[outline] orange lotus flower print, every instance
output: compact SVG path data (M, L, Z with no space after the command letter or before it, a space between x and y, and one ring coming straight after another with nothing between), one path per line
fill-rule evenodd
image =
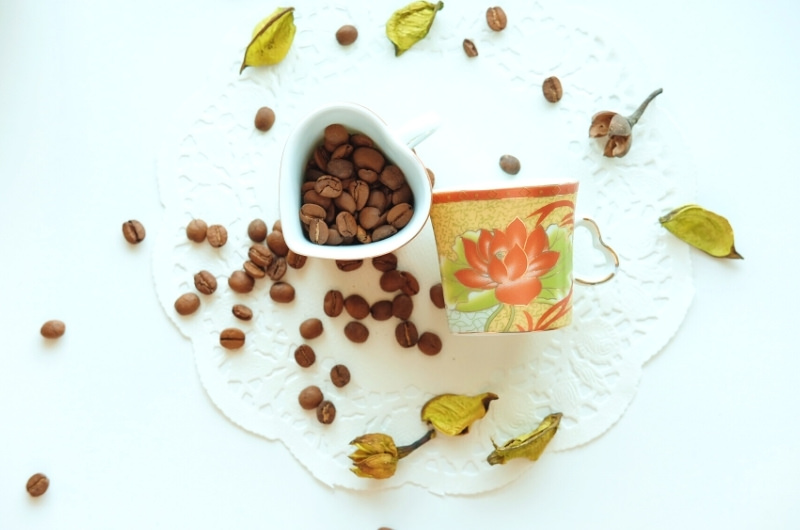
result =
M539 295L542 289L540 278L555 266L560 256L559 252L550 250L548 237L543 227L539 225L529 234L523 222L518 216L503 230L480 230L477 242L463 237L465 257L470 267L455 271L455 278L465 286L472 289L489 290L494 289L497 300L504 304L515 305L527 305Z

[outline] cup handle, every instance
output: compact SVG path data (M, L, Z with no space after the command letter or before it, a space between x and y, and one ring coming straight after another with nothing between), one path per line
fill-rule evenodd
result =
M400 127L393 129L393 133L405 144L412 149L435 132L440 123L440 116L434 112L430 112L416 117L405 123Z
M574 277L575 282L585 285L596 285L604 283L608 281L614 277L619 266L619 258L616 252L608 245L603 241L599 227L595 221L585 217L576 221L575 226L582 226L588 230L591 234L594 248L601 250L606 258L607 262L613 264L613 270L605 276L597 278L584 278Z

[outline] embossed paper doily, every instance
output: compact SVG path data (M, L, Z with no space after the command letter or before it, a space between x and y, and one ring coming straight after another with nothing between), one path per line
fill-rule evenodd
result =
M658 226L658 216L694 198L694 174L680 133L661 106L669 96L669 86L634 129L633 150L623 159L606 159L586 134L592 113L603 109L631 112L653 88L644 66L624 44L610 40L611 29L597 20L544 3L507 2L508 28L498 34L486 28L484 4L471 1L448 4L438 15L428 37L399 58L384 35L384 22L398 5L381 1L346 7L319 7L310 2L295 3L296 38L288 57L276 67L238 70L248 31L228 49L224 63L210 74L210 82L187 105L159 159L158 176L165 212L153 255L156 292L169 318L192 343L199 375L212 401L235 423L270 440L281 440L302 465L325 484L356 489L385 488L412 482L437 493L462 494L497 489L536 466L520 459L503 466L489 466L486 459L493 445L532 430L547 413L561 411L565 417L547 451L565 450L591 441L609 429L623 414L636 392L643 366L679 328L693 293L688 248ZM322 295L331 288L363 295L371 302L390 296L378 289L378 273L368 262L355 272L343 273L331 262L312 260L283 278L297 289L296 301L278 305L268 298L269 279L260 280L251 294L235 294L227 287L227 277L247 260L247 224L256 217L271 223L278 219L277 174L283 144L293 124L319 104L347 99L367 105L397 127L415 114L435 110L443 118L441 128L415 150L436 175L436 186L451 188L465 182L501 182L556 176L580 178L578 209L601 224L605 239L618 253L622 264L615 280L595 287L576 286L573 326L540 334L482 337L450 336L443 313L431 304L426 290L439 280L431 225L398 253L400 268L414 273L422 285L412 318L421 331L432 330L443 338L444 350L435 358L398 346L392 333L396 322L365 321L371 333L366 344L351 344L342 333L348 317L327 318L322 311ZM406 445L426 432L418 414L423 402L438 393L477 394L488 390L499 395L486 416L461 438L439 436L401 462L396 476L384 481L361 479L349 472L350 440L363 433L384 432ZM176 314L172 304L181 293L194 291L193 275L204 268L215 274L221 287L213 295L203 296L200 311L184 318ZM326 331L311 343L318 355L315 365L303 370L293 360L300 321L313 316L322 318ZM300 389L315 383L338 408L334 424L322 425L296 402ZM188 241L184 229L192 217L226 226L229 242L220 249ZM247 331L246 347L232 353L219 347L218 332L233 325ZM253 129L253 114L264 104L274 108L278 119L268 134ZM564 85L564 98L555 105L541 95L541 82L556 74ZM339 47L332 34L345 22L359 27L359 39L351 47ZM334 388L327 373L336 362L349 366L353 380L343 388ZM501 172L496 161L507 152L520 158L523 170L514 178ZM230 312L234 303L244 303L254 310L252 322L238 322ZM480 56L468 59L461 48L464 37L475 41ZM592 264L577 240L577 271Z

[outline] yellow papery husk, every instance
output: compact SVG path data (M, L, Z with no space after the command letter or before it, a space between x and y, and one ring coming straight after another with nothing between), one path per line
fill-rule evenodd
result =
M434 21L437 12L444 7L443 1L435 4L424 1L416 1L394 12L386 24L386 35L395 47L395 55L400 56L427 35Z
M240 69L240 74L247 66L265 66L277 64L285 58L292 44L296 31L293 15L294 7L285 8L280 7L256 25L253 32L253 37L246 50L242 65Z
M485 416L492 401L498 399L497 394L487 392L473 396L450 394L443 394L430 399L423 407L421 413L422 420L430 424L438 431L451 436L466 434L471 424Z
M509 460L517 458L524 458L536 462L556 433L562 417L562 413L555 413L547 416L533 432L517 437L507 442L502 447L498 447L492 440L492 443L495 449L487 458L488 463L492 465L500 464L504 464Z
M659 219L661 225L681 240L716 258L744 259L734 248L734 234L733 229L728 220L724 217L695 204L689 204L675 209Z

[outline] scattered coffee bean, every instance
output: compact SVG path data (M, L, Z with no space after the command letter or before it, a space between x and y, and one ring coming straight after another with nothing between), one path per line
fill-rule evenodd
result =
M298 254L291 250L289 250L286 257L286 262L288 266L295 269L299 269L303 267L307 261L307 257L303 255Z
M303 409L308 410L316 409L323 400L323 395L321 389L314 384L303 389L298 396L298 402Z
M488 8L486 15L487 25L494 31L501 31L507 27L507 17L503 9L496 6Z
M122 230L124 237L129 244L138 244L144 239L146 235L144 226L138 220L130 220L122 224Z
M237 328L225 328L220 334L219 342L225 349L239 349L245 344L245 333L241 330Z
M42 336L48 339L54 339L59 338L64 335L65 331L65 325L63 321L57 320L50 320L41 325L40 332Z
M309 367L315 363L316 357L315 351L310 346L306 344L302 344L295 349L294 356L296 363L300 366L305 368Z
M437 283L430 288L429 292L430 298L435 307L442 309L445 307L444 297L443 292L443 288L441 283Z
M246 274L255 280L261 279L266 276L266 271L264 268L257 265L253 261L247 260L243 265L243 269Z
M332 382L335 386L340 388L346 386L350 382L351 376L349 369L344 365L338 364L333 366L330 372L330 377Z
M253 318L253 313L251 309L247 306L242 304L235 304L232 308L232 313L237 319L245 321L249 321Z
M344 308L351 317L360 320L366 318L370 313L370 307L367 301L361 296L357 294L352 294L344 299Z
M273 231L268 234L266 239L266 243L269 249L277 256L285 257L287 255L289 250L284 239L283 233L280 231Z
M357 321L351 321L345 326L344 331L345 336L351 341L355 343L365 343L369 336L369 330L365 325Z
M398 261L396 255L390 253L380 256L374 257L372 260L373 267L379 271L384 272L396 269Z
M272 284L269 293L272 300L278 303L287 303L292 302L295 298L295 289L290 284L280 281Z
M195 293L185 293L176 299L174 306L177 313L181 315L189 315L195 312L200 307L200 299Z
M425 332L419 336L417 344L418 348L426 355L432 356L438 354L442 348L442 342L439 336L431 332Z
M271 280L276 281L280 280L285 274L287 270L287 263L286 258L278 256L273 259L269 266L267 266L266 271Z
M234 291L238 293L248 293L252 291L255 285L255 280L243 270L237 270L232 273L228 280L229 287Z
M36 473L29 478L26 485L27 492L33 497L38 497L44 494L49 489L49 478L41 473Z
M472 58L478 56L478 51L476 46L472 40L468 39L464 39L463 44L463 48L465 53L467 57Z
M563 97L563 89L560 81L556 76L552 76L545 79L542 86L543 94L546 100L552 103L558 102Z
M227 241L228 237L227 230L221 225L216 224L214 225L210 225L207 230L207 239L210 245L215 248L219 248L225 245Z
M337 317L342 313L344 306L344 298L341 292L337 290L329 290L324 297L323 306L325 314L331 317Z
M275 112L270 108L266 106L259 108L255 116L254 122L255 128L260 131L265 132L271 129L274 124L275 120Z
M405 284L406 280L399 270L393 269L385 272L380 276L379 284L382 290L386 292L392 292L400 290Z
M323 400L318 406L316 410L316 415L319 422L323 424L330 424L334 421L336 414L336 409L333 403L327 400Z
M358 32L356 27L352 25L344 25L337 30L336 35L336 39L339 44L343 46L348 46L354 43L358 36Z
M410 321L403 321L396 326L395 331L395 337L399 345L405 348L410 348L417 344L418 340L418 334L417 329L414 323Z
M265 268L270 266L273 262L275 257L267 246L263 244L258 243L251 246L248 252L248 256L251 261L258 266Z
M506 154L501 156L499 163L502 170L508 174L515 175L519 172L521 167L520 162L517 158L511 155Z
M356 260L336 260L336 265L338 269L345 272L349 272L358 269L362 266L363 260L358 259Z
M370 311L373 318L378 321L383 321L387 320L391 318L393 313L393 305L392 301L386 300L381 300L376 302L371 306Z
M194 283L197 290L203 294L209 295L215 292L217 288L217 281L215 276L207 270L203 270L195 274L194 279Z
M410 296L406 294L399 294L392 300L392 315L401 320L407 320L411 317L413 310L413 302Z
M253 242L260 243L264 242L267 236L267 227L265 222L261 219L256 218L249 223L248 228L248 236Z
M309 318L301 323L299 327L299 331L301 336L305 339L311 339L319 337L323 331L323 325L320 319L314 318Z
M187 226L186 231L187 238L192 241L199 243L203 242L205 240L207 232L207 225L204 220L198 219L192 219Z
M420 288L419 284L415 276L411 273L407 271L402 271L400 274L404 281L400 288L402 292L410 296L414 296L419 292Z

